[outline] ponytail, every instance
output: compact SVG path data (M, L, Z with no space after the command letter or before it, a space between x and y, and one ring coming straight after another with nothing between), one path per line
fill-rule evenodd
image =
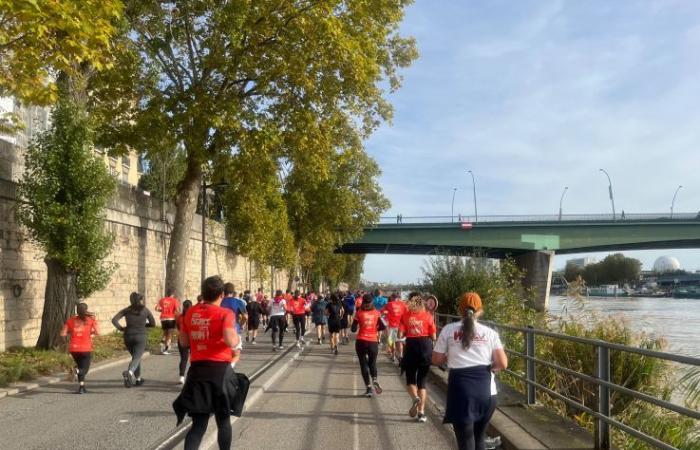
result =
M463 349L468 349L475 335L475 319L474 317L475 313L474 309L468 307L466 309L464 317L462 321L462 337L461 341Z

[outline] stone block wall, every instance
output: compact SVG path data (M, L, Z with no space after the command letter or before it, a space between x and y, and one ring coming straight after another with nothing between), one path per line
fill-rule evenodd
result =
M113 250L108 260L119 265L107 287L85 300L96 315L104 333L113 331L109 320L119 310L128 305L129 294L134 290L145 295L148 308L152 308L164 291L164 264L173 217L171 211L164 211L160 202L130 186L119 186L117 194L108 204L105 225L116 235ZM15 346L34 346L39 333L46 279L46 268L41 250L27 240L15 217L15 183L0 175L0 351ZM227 281L233 282L238 290L249 289L253 290L262 285L260 281L252 279L251 266L246 258L236 254L227 246L222 225L210 222L207 227L207 275L219 274ZM186 285L186 297L194 300L199 291L201 262L201 216L195 216L188 253L188 265ZM286 273L277 270L272 286L269 280L263 284L267 293L272 288L285 288L287 283ZM6 165L7 154L0 149L0 166Z

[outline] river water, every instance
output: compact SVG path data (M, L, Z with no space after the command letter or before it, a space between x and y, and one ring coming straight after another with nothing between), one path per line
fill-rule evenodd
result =
M614 316L626 320L633 330L646 332L666 339L668 346L664 351L695 357L700 357L700 299L649 298L643 297L611 298L590 297L584 300L583 310L595 312L600 315ZM549 311L551 315L556 316L561 315L565 310L571 313L582 312L579 306L573 301L560 296L550 296Z

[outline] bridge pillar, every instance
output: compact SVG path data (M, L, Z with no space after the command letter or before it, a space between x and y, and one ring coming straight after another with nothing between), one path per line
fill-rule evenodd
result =
M518 267L525 272L523 283L525 287L534 289L535 297L531 306L538 311L543 311L547 308L552 277L554 251L533 251L519 255L514 258Z

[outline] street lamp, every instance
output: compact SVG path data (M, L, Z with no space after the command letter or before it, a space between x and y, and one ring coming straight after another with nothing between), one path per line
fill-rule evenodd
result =
M202 202L201 247L201 281L203 282L206 277L207 256L206 233L206 219L208 214L207 189L210 188L222 186L228 186L228 183L206 184L203 178L201 187L202 191Z
M476 197L476 193L475 180L473 172L470 170L468 170L472 178L473 186L473 196L474 204L475 218L474 222L477 222L478 220L477 202Z
M675 203L676 197L679 191L683 186L681 185L679 185L676 190L673 196L673 197L670 210L671 214L670 218L673 218L674 205Z
M560 200L559 211L559 215L558 220L561 221L562 219L562 207L564 196L568 189L568 186L565 186L562 193Z
M612 210L613 216L613 221L617 220L616 219L615 208L614 203L614 199L611 181L610 177L607 171L601 168L599 171L603 172L606 176L608 180L609 184L609 197L611 201Z
M451 222L453 222L454 210L454 204L455 196L457 189L458 188L453 188L452 202L451 207Z

